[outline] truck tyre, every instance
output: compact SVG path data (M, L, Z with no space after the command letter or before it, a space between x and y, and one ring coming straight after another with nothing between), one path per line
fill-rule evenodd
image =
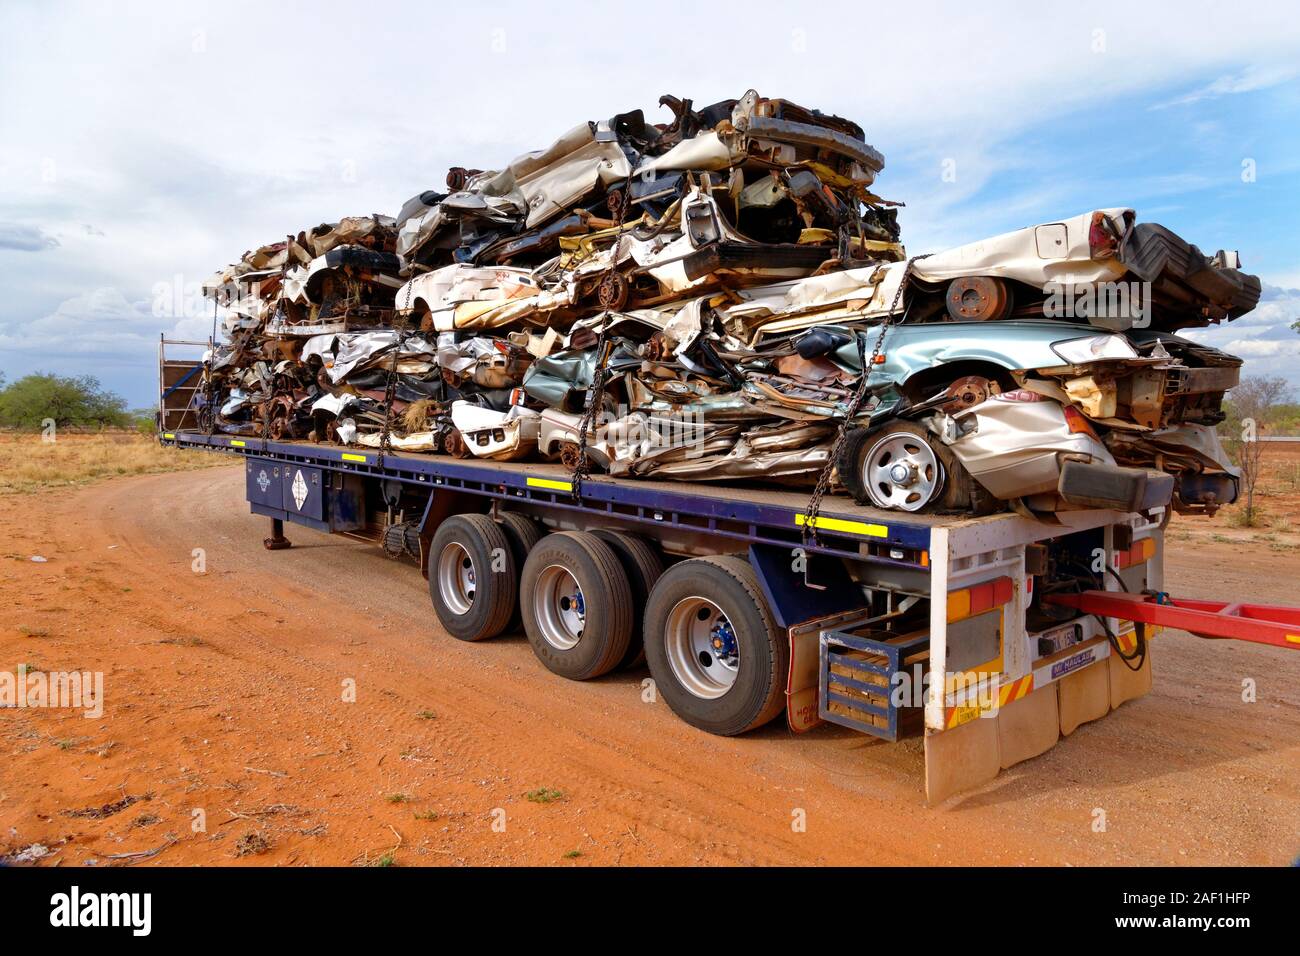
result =
M640 666L645 660L642 632L642 623L649 594L664 570L664 562L658 551L642 538L619 530L601 529L592 533L611 547L622 565L631 589L633 624L628 650L619 665L620 669Z
M495 636L504 630L517 603L518 581L514 557L505 532L485 514L463 514L449 517L439 525L431 543L428 582L432 602L440 624L455 638L466 641L477 641Z
M789 655L786 635L778 628L764 598L755 572L749 563L734 555L685 560L664 572L651 592L644 619L645 653L652 677L670 709L687 723L711 733L727 736L743 733L767 723L783 710Z
M530 552L520 580L520 604L525 632L537 657L551 671L569 679L584 680L599 676L615 668L626 656L633 628L631 589L625 572L611 546L587 532L563 532L546 535Z
M543 538L543 533L535 521L525 515L515 512L503 511L498 514L497 522L506 536L514 559L516 569L521 572L529 552ZM522 618L517 601L505 630L516 633L522 627Z

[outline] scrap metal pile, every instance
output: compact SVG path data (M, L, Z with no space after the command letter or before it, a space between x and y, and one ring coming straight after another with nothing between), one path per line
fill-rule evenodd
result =
M752 92L698 109L690 100L661 97L671 121L651 124L639 110L575 126L544 150L521 155L501 170L451 169L445 191L421 192L393 218L377 215L324 224L251 252L208 282L207 291L226 312L226 341L208 356L198 416L206 431L501 460L559 460L576 472L698 480L749 479L847 488L859 501L906 510L988 510L1003 502L1034 511L1140 502L1130 474L1119 498L1100 493L1106 477L1139 468L1175 475L1175 504L1207 511L1235 496L1236 478L1212 431L1241 361L1171 334L1181 328L1232 319L1254 308L1260 285L1226 252L1210 258L1160 226L1137 223L1132 210L1108 208L909 261L900 240L895 205L871 192L884 161L856 123Z

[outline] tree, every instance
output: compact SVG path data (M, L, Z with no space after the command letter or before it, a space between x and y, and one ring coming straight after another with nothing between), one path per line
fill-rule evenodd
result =
M1231 392L1232 412L1228 444L1242 473L1241 477L1245 492L1244 524L1248 527L1254 527L1259 517L1254 502L1256 488L1261 472L1265 443L1259 440L1268 426L1272 424L1280 407L1290 394L1290 387L1286 379L1279 377L1253 377L1245 377Z
M36 430L42 428L46 420L53 420L57 427L99 426L104 427L122 427L132 424L124 399L103 388L96 377L88 375L69 377L45 373L32 373L0 389L0 427Z

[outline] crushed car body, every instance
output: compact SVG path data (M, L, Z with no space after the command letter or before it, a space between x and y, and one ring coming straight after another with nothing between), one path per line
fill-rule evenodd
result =
M1036 517L1079 508L1210 512L1236 498L1238 474L1216 437L1225 393L1237 383L1242 360L1177 335L1181 330L1234 320L1255 307L1261 286L1230 250L1209 254L1127 208L1099 209L910 258L902 243L894 204L872 191L886 163L855 122L753 92L698 108L690 99L662 96L663 123L635 110L575 125L545 148L518 156L498 170L453 167L442 188L420 191L394 216L354 216L299 231L247 253L204 285L225 316L225 339L207 355L198 412L208 431L505 461L545 460L617 477L829 486L884 509L978 513L1011 508Z

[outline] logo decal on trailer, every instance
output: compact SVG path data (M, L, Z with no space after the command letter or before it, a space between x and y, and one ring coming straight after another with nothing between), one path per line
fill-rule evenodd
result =
M1051 679L1055 680L1082 667L1093 663L1095 656L1095 648L1089 649L1058 662L1053 665L1051 671Z
M257 483L262 492L265 494L270 484L270 479L265 469L264 468L260 470L257 480Z
M292 492L297 508L301 510L308 494L308 489L301 470L298 470L292 484Z

